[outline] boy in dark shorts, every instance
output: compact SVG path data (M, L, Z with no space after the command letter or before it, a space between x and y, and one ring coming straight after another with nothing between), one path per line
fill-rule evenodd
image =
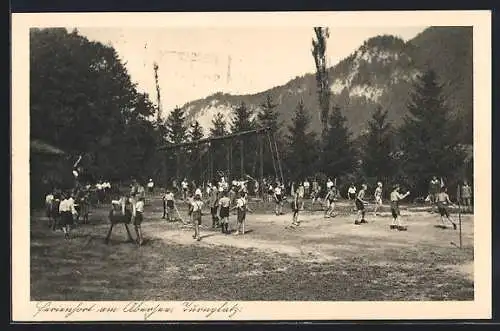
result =
M367 187L367 185L363 184L360 191L358 193L355 200L355 203L357 211L357 217L354 223L356 225L367 223L368 223L365 219L365 204L368 204L368 202L364 200Z
M196 239L198 241L202 240L201 239L200 232L200 226L202 222L202 213L203 203L201 199L200 195L195 195L194 199L191 201L190 206L190 212L195 231L192 239Z
M62 199L59 205L59 210L61 226L63 227L64 237L66 239L70 239L70 231L73 224L74 218L72 218L77 216L77 212L75 208L73 199L70 199L70 193L66 193L62 195Z
M141 225L143 221L144 204L145 198L143 197L139 197L137 202L135 203L132 214L133 214L134 226L137 238L137 243L140 247L143 243L143 239Z
M278 216L283 214L282 209L283 200L283 196L282 187L278 181L274 189L275 210L275 214Z
M229 197L228 198L228 193L227 191L223 191L222 196L219 200L218 204L219 206L219 214L221 225L221 232L225 234L229 234L230 233L229 226L229 209L231 201Z
M453 227L454 230L458 229L457 228L456 224L452 218L450 216L447 209L447 205L455 205L450 201L449 196L447 193L447 188L443 187L437 197L437 204L438 212L439 212L442 225L445 226L444 219L446 216L447 221L451 223Z
M400 188L399 185L394 185L393 190L390 195L390 201L391 211L393 219L391 226L390 224L390 229L396 229L400 231L406 231L407 227L402 225L401 222L400 218L399 201L407 197L410 193L409 190L406 194L402 195L399 192Z
M163 198L163 219L167 218L167 221L172 221L172 216L174 208L174 195L172 191L169 188Z
M300 223L298 216L302 206L303 192L303 184L299 182L299 187L293 194L293 200L291 203L291 207L293 214L292 219L292 223L289 227L289 228L294 229L301 224Z
M245 234L246 212L252 212L250 208L249 209L247 203L246 199L246 195L244 192L240 192L239 197L236 201L236 206L232 208L237 210L237 223L238 225L237 230L235 234L238 235L241 233L243 235Z
M335 186L331 186L325 198L325 203L327 207L326 211L324 216L325 218L334 216L335 200L337 196L337 191Z
M209 200L208 202L210 207L212 219L212 228L216 228L220 226L219 223L219 217L217 216L218 200L218 190L214 187L210 190L209 195Z

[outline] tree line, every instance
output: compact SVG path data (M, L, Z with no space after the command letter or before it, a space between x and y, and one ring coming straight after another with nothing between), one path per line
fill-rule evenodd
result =
M339 107L332 105L322 134L318 135L309 128L311 117L315 109L306 109L302 101L297 105L290 125L285 127L280 119L275 101L269 96L262 103L257 111L242 103L235 107L229 120L221 113L215 114L207 133L196 120L188 122L184 108L175 107L164 120L160 115L158 106L153 103L147 93L140 92L132 81L123 62L113 47L89 40L75 31L69 32L65 29L31 29L30 34L30 126L32 139L39 139L63 149L72 157L84 154L83 163L90 178L117 181L134 177L145 180L152 177L160 186L170 185L172 180L187 177L200 181L209 181L209 169L214 175L219 170L228 171L236 178L242 173L259 176L260 170L259 146L263 146L263 175L274 177L278 174L278 157L286 180L296 181L315 176L337 178L342 185L363 181L371 184L379 180L389 183L398 181L412 188L412 192L422 194L426 191L428 179L433 175L456 181L467 176L471 182L472 170L466 175L464 168L466 155L455 134L458 121L452 118L442 99L441 88L433 71L424 72L415 85L403 126L395 129L387 119L387 113L381 105L373 111L368 132L355 140L346 125L346 119ZM238 139L213 142L210 146L195 145L184 147L178 151L158 150L160 146L198 140L207 135L214 137L255 129L261 127L270 127L270 136L251 135ZM44 170L31 166L32 178L41 178L33 175ZM321 104L330 107L326 101ZM323 118L327 112L322 110Z

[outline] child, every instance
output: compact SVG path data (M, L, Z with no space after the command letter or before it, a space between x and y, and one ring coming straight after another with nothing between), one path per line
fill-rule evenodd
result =
M327 210L325 212L325 218L334 216L335 200L337 196L337 191L335 186L332 186L329 190L326 196L324 201L327 206Z
M241 230L241 234L245 235L245 229L246 213L247 211L252 212L252 210L248 207L245 195L247 195L243 192L240 192L240 196L236 201L236 206L232 208L237 210L237 221L238 227L236 232L236 236L240 234L240 228Z
M365 206L368 202L364 200L365 196L365 192L367 188L367 184L363 184L361 189L358 193L355 200L355 203L357 211L357 217L354 223L354 224L359 225L359 224L368 223L365 219ZM359 219L361 215L361 220L359 220Z
M166 193L163 198L163 205L164 209L162 218L167 220L168 221L173 221L172 217L174 208L174 197L173 190L169 189L167 189Z
M450 201L449 196L447 193L447 188L443 187L440 192L437 196L437 206L441 221L444 227L444 216L453 226L454 230L458 229L457 228L456 224L452 218L449 215L448 211L446 207L448 204L453 205L455 205Z
M304 188L304 190L305 198L309 198L310 196L310 184L308 180L306 179L303 184Z
M472 194L472 189L469 185L467 181L464 181L464 184L461 189L461 196L463 204L466 208L467 211L471 211L471 206L472 206L471 202Z
M48 222L50 228L52 225L51 223L53 214L52 210L55 198L52 192L50 192L46 195L45 199L46 213L46 217L48 218Z
M139 197L138 201L137 201L133 207L132 215L134 220L134 226L137 237L137 243L140 247L143 243L143 239L141 225L143 220L144 204L144 197Z
M69 233L70 235L71 226L73 223L73 217L77 215L77 213L74 205L74 201L70 198L70 194L65 193L67 194L63 194L62 199L59 206L59 211L61 219L61 224L63 227L63 231L65 235L65 239L70 239Z
M211 191L210 189L209 199L209 203L208 201L211 210L212 222L212 228L216 229L219 225L219 220L217 215L218 197L218 192L216 189L212 189Z
M196 239L198 241L202 240L201 239L200 234L200 226L202 222L202 213L203 203L201 200L201 196L199 195L195 195L193 201L191 201L190 206L190 212L195 231L192 239Z
M377 216L377 212L378 208L382 206L382 189L383 185L381 182L377 182L377 187L374 193L375 205L374 215Z
M219 206L219 215L221 223L221 229L222 233L227 234L231 233L230 232L229 227L229 215L230 199L229 199L227 191L223 191L222 196L219 200L218 204Z
M354 183L353 185L352 183L348 189L348 200L352 200L355 198L356 190L356 186L355 188Z
M390 224L390 229L396 229L400 231L406 231L407 227L402 225L401 222L400 218L399 201L407 197L410 193L409 190L406 194L402 195L399 192L400 188L399 185L394 185L393 190L390 195L390 201L391 211L393 219L391 226Z
M291 203L291 208L293 212L292 221L291 227L289 228L294 229L301 224L300 223L298 216L299 216L299 211L301 210L303 194L303 186L300 182L299 184L299 188L294 192L293 196L293 200ZM302 189L302 196L301 193L301 187Z
M274 189L274 198L276 206L275 207L275 212L276 216L282 215L283 214L282 209L282 203L283 197L282 192L282 188L279 182L277 184L276 182L276 187Z

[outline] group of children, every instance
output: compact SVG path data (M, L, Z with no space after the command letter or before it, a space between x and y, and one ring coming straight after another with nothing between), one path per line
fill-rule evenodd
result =
M46 215L49 221L49 226L54 232L58 227L63 230L65 240L71 239L70 235L71 227L73 226L74 222L78 216L78 212L76 207L75 198L76 194L72 191L66 191L54 190L54 192L47 194L45 199L46 209Z

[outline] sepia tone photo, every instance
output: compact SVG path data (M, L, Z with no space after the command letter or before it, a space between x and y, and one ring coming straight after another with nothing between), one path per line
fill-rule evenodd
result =
M475 104L474 25L441 25L409 20L407 24L328 24L172 26L104 26L84 24L36 25L29 27L29 49L27 54L29 157L27 207L28 301L35 302L34 314L71 312L57 302L77 302L74 313L117 312L112 306L98 308L100 302L123 302L118 312L151 313L172 313L167 306L155 306L151 302L178 302L181 312L211 312L199 302L220 302L214 306L229 319L243 311L244 302L431 302L473 302L477 296L477 222L490 222L476 217L481 199L491 199L478 191L477 110ZM214 312L199 318L218 318Z

